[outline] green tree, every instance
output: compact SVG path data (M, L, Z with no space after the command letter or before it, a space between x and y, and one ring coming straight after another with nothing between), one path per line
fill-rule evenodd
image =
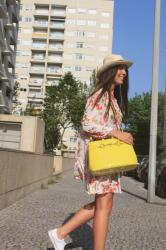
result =
M129 100L129 112L128 119L125 121L127 130L131 132L134 136L135 140L135 148L138 154L148 154L149 152L149 145L150 127L150 123L151 101L151 94L152 93L148 92L140 95L137 95ZM164 94L160 92L159 91L158 112L158 141L157 148L158 152L160 151L161 147L161 143L163 127L164 115Z
M14 113L18 112L21 106L20 107L20 102L18 100L18 93L20 86L19 82L17 81L16 80L14 87L12 91L12 105L13 103L12 113Z
M64 133L67 128L72 127L77 130L79 129L80 125L80 121L83 114L87 97L88 90L87 86L82 84L80 81L76 80L70 72L68 72L59 80L59 84L56 86L51 86L47 87L46 92L46 96L44 104L43 117L45 122L46 130L45 138L46 144L47 149L52 150L60 143L60 147L64 146L62 142ZM56 138L52 139L54 135Z

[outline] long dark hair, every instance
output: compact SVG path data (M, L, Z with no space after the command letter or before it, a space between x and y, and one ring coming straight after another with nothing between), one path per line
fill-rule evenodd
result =
M108 105L106 111L106 115L110 114L109 113L109 110L112 105L110 89L111 89L112 83L116 74L118 69L122 67L124 67L126 71L126 76L124 80L124 83L121 85L116 86L115 90L114 91L114 95L117 100L119 106L122 112L124 117L126 117L128 113L128 95L129 83L128 70L126 66L124 65L119 65L121 66L116 66L109 69L105 71L97 77L96 82L94 89L90 95L91 96L95 93L101 89L101 91L95 102L94 106L98 103L102 96L107 92L108 94L109 100Z

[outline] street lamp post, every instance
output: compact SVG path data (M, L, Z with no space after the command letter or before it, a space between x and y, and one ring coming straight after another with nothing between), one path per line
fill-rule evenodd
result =
M158 75L159 55L159 43L160 23L160 0L155 0L155 21L154 38L153 59L153 73L152 88L151 109L150 131L150 139L149 160L148 181L148 186L147 201L151 203L152 202L154 202L155 194L155 190L156 170L156 159L157 139L157 127L158 107Z

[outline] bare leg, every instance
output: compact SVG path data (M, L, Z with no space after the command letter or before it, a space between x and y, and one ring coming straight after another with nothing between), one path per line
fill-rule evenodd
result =
M107 235L109 218L112 209L113 199L113 193L110 193L106 194L96 195L95 205L95 211L93 223L93 227L94 243L94 250L104 250L105 248L105 243Z
M76 229L76 228L90 220L94 217L95 206L95 202L93 202L86 205L82 208L66 223L60 227L58 228L57 233L58 237L61 239L65 238L68 234Z

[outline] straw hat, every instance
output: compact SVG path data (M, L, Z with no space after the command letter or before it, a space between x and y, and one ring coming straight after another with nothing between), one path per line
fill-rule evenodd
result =
M126 61L122 56L118 55L109 55L105 57L103 61L103 65L98 69L97 73L97 77L105 71L110 68L118 65L126 65L128 69L131 65L132 67L133 62L129 61Z

